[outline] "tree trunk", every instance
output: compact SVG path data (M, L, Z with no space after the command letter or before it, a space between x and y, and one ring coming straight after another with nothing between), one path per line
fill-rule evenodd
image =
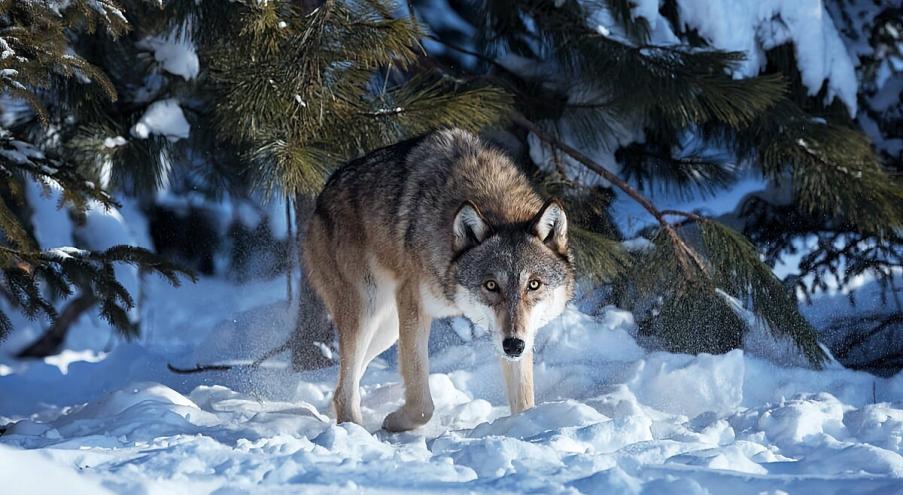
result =
M59 353L64 343L68 332L72 325L88 310L96 303L97 299L91 294L81 294L69 302L61 312L57 319L45 333L36 341L17 354L17 358L42 358Z
M296 251L302 274L300 280L298 294L299 299L298 314L290 343L293 369L297 371L316 369L331 366L336 362L324 354L323 347L331 348L335 334L325 306L307 281L303 262L302 241L306 233L307 222L314 208L314 197L297 195L294 202L296 225Z
M292 224L292 201L290 196L286 194L285 201L286 239L286 253L287 261L286 266L287 300L290 306L294 298L293 293L293 286L294 266L293 257L295 254L295 245L297 243L293 233Z

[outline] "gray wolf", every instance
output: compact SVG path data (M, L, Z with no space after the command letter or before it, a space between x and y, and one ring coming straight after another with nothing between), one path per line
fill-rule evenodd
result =
M390 431L406 431L424 424L431 418L434 407L428 384L429 370L427 344L432 319L462 315L489 331L499 354L511 412L517 413L533 406L533 343L536 331L562 312L574 293L574 271L568 242L566 213L557 200L543 201L526 177L506 155L465 131L451 128L389 146L347 163L333 174L318 197L303 244L305 268L310 283L326 307L336 327L339 347L339 377L333 400L337 421L362 423L359 382L369 361L399 341L399 368L405 387L405 405L386 417L382 427Z

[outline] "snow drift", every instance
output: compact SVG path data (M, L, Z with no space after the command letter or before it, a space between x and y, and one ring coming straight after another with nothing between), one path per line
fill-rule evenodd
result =
M173 376L164 369L167 359L183 364L214 360L223 349L212 344L229 341L229 347L249 349L256 333L269 333L291 311L278 301L283 281L238 288L214 279L171 292L153 283L148 309L154 328L140 343L120 345L110 352L73 351L45 361L0 363L0 476L17 484L15 493L57 493L63 483L73 493L543 492L544 493L897 493L903 485L903 377L886 379L844 369L816 370L782 367L736 350L723 356L650 353L637 346L630 314L608 306L598 318L571 310L544 329L536 345L537 408L509 417L498 362L486 337L465 343L453 330L435 336L430 382L436 405L435 417L421 431L391 435L378 428L384 416L402 403L402 389L391 352L374 362L362 382L365 426L333 423L328 410L336 369L294 374L277 364L252 372ZM266 348L273 335L258 335Z

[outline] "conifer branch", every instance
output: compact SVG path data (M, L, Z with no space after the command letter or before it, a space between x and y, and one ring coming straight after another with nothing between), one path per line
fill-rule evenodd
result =
M639 204L663 226L667 223L660 211L656 208L652 202L619 177L591 159L578 150L550 135L517 111L513 111L510 117L513 122L531 132L541 140L552 146L561 150L624 192Z
M647 198L625 181L596 162L578 150L550 135L518 112L513 111L510 118L513 122L536 135L539 139L564 152L621 190L645 209L648 213L654 217L675 247L675 253L685 274L689 277L693 274L688 260L693 261L697 268L705 272L707 269L697 253L683 240L661 211Z
M667 282L671 289L667 293L660 317L665 321L662 330L679 351L706 349L721 351L741 344L736 340L719 341L719 336L728 337L724 330L711 329L695 343L688 341L689 334L682 329L687 319L705 318L717 314L717 320L729 327L746 327L744 323L719 293L720 286L751 302L753 310L770 331L788 334L814 367L820 367L827 357L815 340L815 330L799 313L794 299L789 296L770 268L761 262L754 247L739 234L695 213L671 209L660 210L647 198L625 181L576 149L551 136L518 112L512 112L511 120L532 133L549 145L561 150L618 188L642 206L658 221L660 228L669 241L683 276ZM700 253L686 243L676 230L687 222L697 223L701 228L707 255L712 262L706 262ZM661 277L669 263L659 258L643 264L663 271L654 277ZM681 216L687 220L676 225L667 220L666 216Z

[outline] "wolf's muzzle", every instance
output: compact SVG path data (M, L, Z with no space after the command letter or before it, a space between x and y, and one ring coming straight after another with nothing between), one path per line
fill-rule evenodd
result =
M502 344L503 349L506 354L511 357L519 357L522 353L526 345L524 340L518 338L508 337L503 339Z

